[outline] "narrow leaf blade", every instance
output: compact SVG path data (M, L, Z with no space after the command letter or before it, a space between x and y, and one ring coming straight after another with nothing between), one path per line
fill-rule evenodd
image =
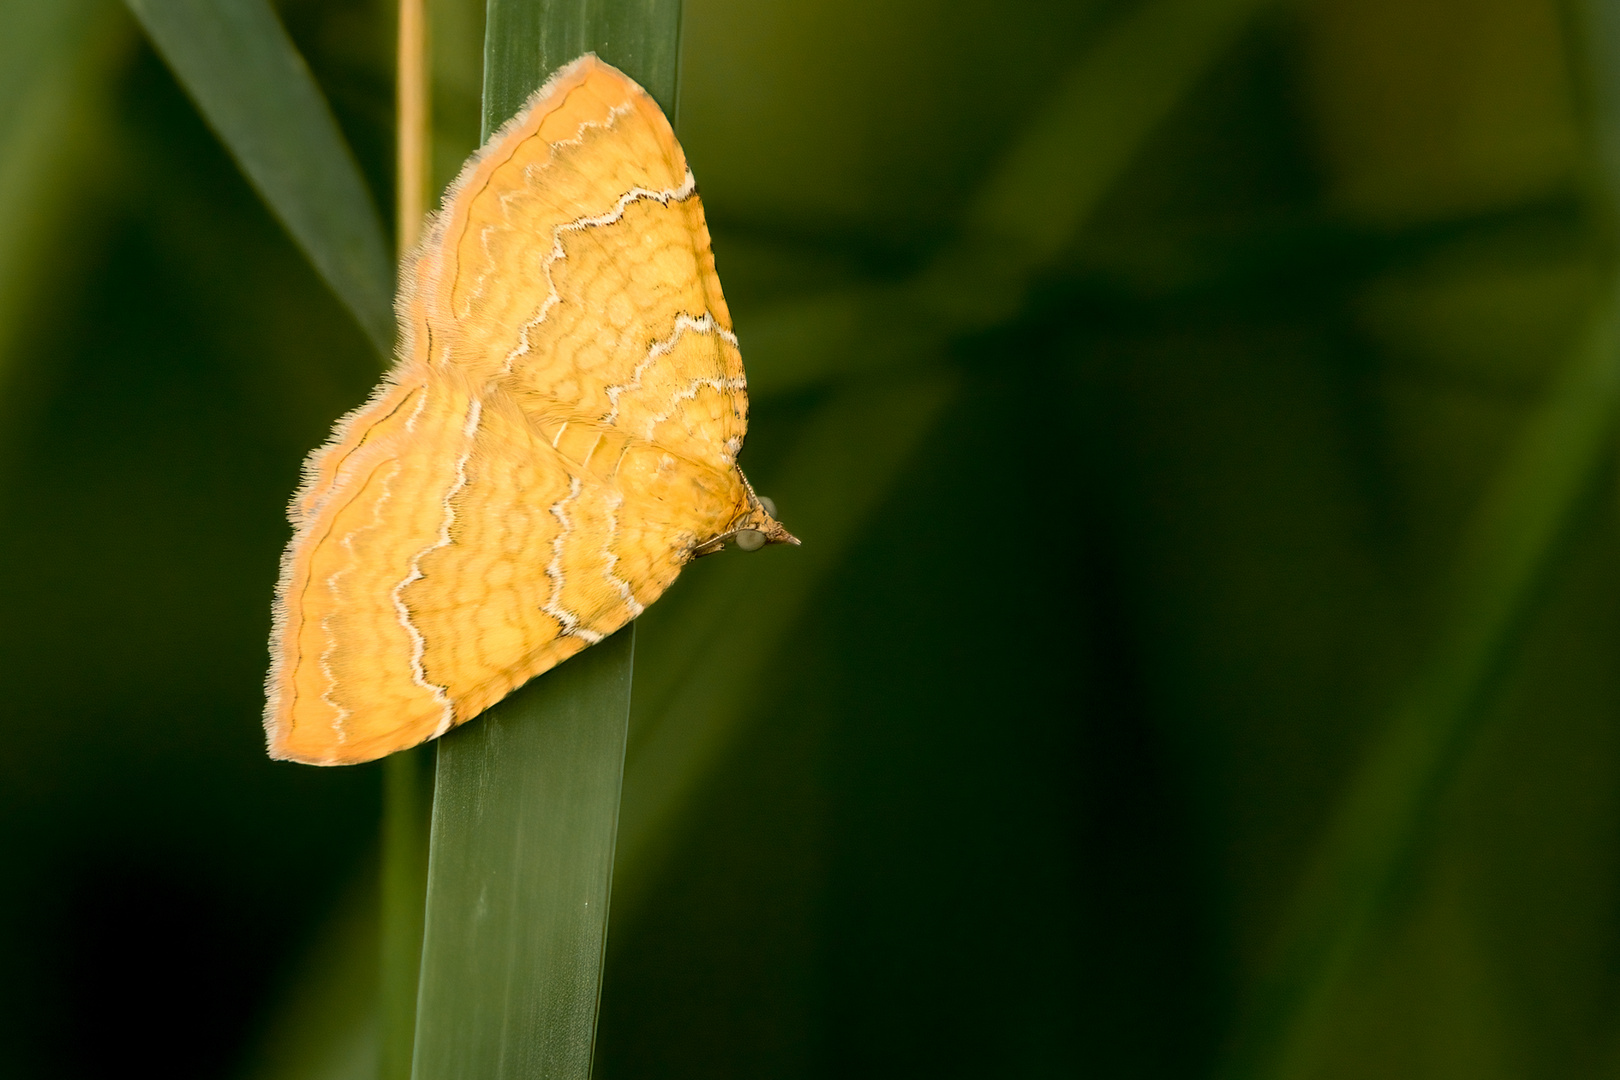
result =
M334 293L346 305L378 351L386 356L392 345L392 269L383 225L355 161L314 78L266 0L126 0L151 41L262 198Z
M435 796L414 1074L418 1080L552 1078L588 1080L595 1036L629 713L634 625L522 688L475 722L441 739ZM525 0L490 0L486 26L484 125L486 135L506 120L549 73L588 49L623 68L667 108L674 102L679 0L596 0L564 7Z
M634 631L632 626L556 668L440 742L433 822L414 1075L420 1080L588 1077L593 1046L628 715Z

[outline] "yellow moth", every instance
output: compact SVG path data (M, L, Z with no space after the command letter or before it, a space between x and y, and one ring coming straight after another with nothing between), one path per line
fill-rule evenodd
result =
M312 454L289 512L295 527L278 580L264 722L270 755L319 765L368 761L435 737L484 710L521 684L623 626L661 595L688 561L725 543L795 542L755 494L735 462L746 432L747 399L741 358L715 270L704 214L684 155L657 103L622 73L588 54L557 73L466 165L401 274L398 360L367 404L340 420L330 441Z

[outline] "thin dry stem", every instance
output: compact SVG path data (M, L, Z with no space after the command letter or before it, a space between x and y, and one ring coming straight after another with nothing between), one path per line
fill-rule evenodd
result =
M425 0L400 0L398 28L397 81L397 172L396 237L398 252L402 255L414 247L418 239L429 197L430 97L428 90L428 45Z

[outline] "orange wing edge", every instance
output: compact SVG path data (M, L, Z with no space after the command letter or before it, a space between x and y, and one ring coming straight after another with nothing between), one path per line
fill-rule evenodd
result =
M302 620L301 587L308 574L314 534L333 495L354 470L343 467L373 424L366 421L390 411L389 400L403 391L407 395L421 385L417 363L402 357L364 404L339 418L329 439L311 453L303 463L301 481L286 511L294 533L280 556L277 586L272 600L272 626L270 636L270 663L265 682L266 699L263 718L268 756L278 760L296 760L311 764L337 764L346 762L306 758L289 750L294 696L289 679Z

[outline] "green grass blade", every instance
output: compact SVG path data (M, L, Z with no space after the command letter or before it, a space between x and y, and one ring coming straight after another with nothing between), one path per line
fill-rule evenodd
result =
M532 0L491 0L487 11L484 86L484 137L519 109L530 93L553 71L590 50L640 83L673 119L676 94L680 15L680 0L575 0L566 4L536 2Z
M1620 395L1620 302L1610 298L1543 402L1531 415L1476 513L1456 562L1449 611L1434 654L1401 701L1341 801L1306 877L1281 940L1278 967L1257 995L1255 1010L1226 1075L1234 1077L1294 1077L1305 1073L1337 987L1373 933L1396 883L1415 860L1425 827L1453 766L1477 728L1486 694L1560 548L1560 540L1608 454Z
M382 355L391 353L393 334L392 301L393 274L384 227L352 154L316 82L266 0L126 0L152 42L256 190Z
M527 685L484 716L441 740L434 805L414 1074L420 1080L525 1078L536 1076L588 1080L593 1052L628 723L634 647L633 625ZM534 0L491 0L486 23L484 129L487 134L508 118L552 70L591 49L635 78L668 109L675 98L679 0L542 5Z
M628 712L634 632L632 626L572 659L440 741L414 1073L418 1080L588 1077L594 1038Z
M392 755L383 762L384 780L380 913L380 979L378 1041L379 1076L384 1080L409 1080L414 1052L414 1031L423 936L426 889L432 747L419 747Z

